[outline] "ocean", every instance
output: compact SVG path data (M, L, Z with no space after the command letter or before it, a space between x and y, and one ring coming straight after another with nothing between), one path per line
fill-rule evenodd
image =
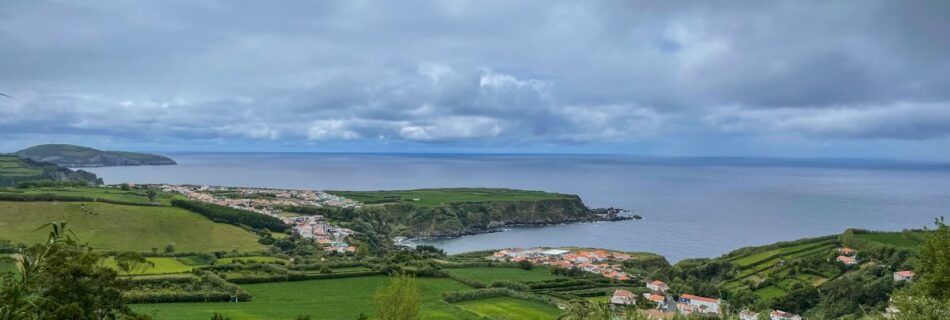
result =
M177 183L329 190L376 190L439 187L501 187L578 194L589 207L621 207L643 216L642 220L515 228L501 232L422 242L438 246L451 253L497 248L543 246L579 246L660 253L672 262L688 258L714 257L742 247L840 233L848 228L895 230L931 226L935 217L950 214L950 165L886 161L728 158L663 158L605 155L351 154L299 153L165 153L180 163L176 166L110 167L85 169L99 175L108 183Z

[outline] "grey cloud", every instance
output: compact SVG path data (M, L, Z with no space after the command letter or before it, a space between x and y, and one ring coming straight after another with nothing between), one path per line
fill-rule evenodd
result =
M943 107L950 103L950 39L942 34L950 27L948 2L694 1L657 3L621 1L562 2L532 1L287 2L171 1L153 2L97 1L18 1L0 7L0 89L17 97L16 101L0 101L0 134L85 134L155 141L165 139L246 139L266 141L345 141L406 140L433 144L463 141L468 144L589 144L678 139L685 134L794 134L850 138L942 139L950 129Z

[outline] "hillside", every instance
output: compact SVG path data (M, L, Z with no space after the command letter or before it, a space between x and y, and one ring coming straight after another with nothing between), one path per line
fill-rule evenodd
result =
M73 170L50 163L40 162L11 155L0 155L0 187L9 187L21 182L44 180L56 182L66 182L87 185L98 185L103 183L95 174L81 170Z
M173 165L178 164L173 160L164 156L152 154L117 151L103 151L87 147L64 144L48 144L35 146L15 152L16 155L38 161L44 161L67 167L92 167L115 166L160 165Z
M370 229L363 222L370 224L375 232L396 235L415 237L451 237L492 231L506 226L519 225L542 225L596 220L600 218L586 207L578 196L546 192L504 189L468 188L426 189L399 191L363 191L355 192L333 191L328 192L372 205L357 209L331 209L297 210L306 213L316 213L347 222L357 222L356 229Z
M235 249L243 252L262 250L262 246L257 241L259 237L236 226L213 222L198 214L178 208L134 205L124 205L95 202L0 202L0 233L3 239L26 244L37 243L45 240L46 234L36 231L41 225L54 221L68 221L68 226L82 242L87 243L99 250L131 250L149 253L154 248L161 251L170 243L177 252L195 252L228 251Z
M923 242L924 231L876 232L849 229L843 234L776 243L764 246L741 248L715 259L692 259L679 262L672 268L655 276L670 282L673 294L688 293L723 298L733 304L737 311L743 308L764 309L773 308L806 315L812 318L836 318L869 310L883 311L890 293L900 286L891 279L892 271L913 270L917 250ZM836 260L842 247L854 248L855 265L846 265ZM846 296L856 292L868 292L867 296L854 297Z

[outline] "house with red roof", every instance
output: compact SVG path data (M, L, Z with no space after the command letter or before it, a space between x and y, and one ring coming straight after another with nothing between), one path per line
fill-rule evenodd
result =
M779 310L775 310L770 313L770 320L802 320L802 317L798 315L786 312Z
M689 306L690 312L686 312L684 313L698 312L706 314L720 314L720 300L711 298L697 296L689 294L682 294L679 298L680 304L685 304Z
M647 283L646 286L649 289L654 292L660 292L664 293L668 291L669 290L669 286L662 281L658 280L654 280L652 281Z
M614 293L611 299L611 304L618 305L632 305L636 304L636 298L637 298L635 294L629 291L621 289L617 289Z
M853 265L857 264L857 260L854 257L841 255L836 258L837 261L842 263L846 265Z

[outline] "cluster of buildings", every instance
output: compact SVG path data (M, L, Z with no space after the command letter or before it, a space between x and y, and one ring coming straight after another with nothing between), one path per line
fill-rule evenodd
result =
M280 213L276 208L288 206L339 207L360 207L359 203L353 200L320 191L283 189L234 187L198 185L172 185L164 184L159 187L164 191L180 193L188 198L224 206L235 207L246 210L265 212L273 214Z
M516 262L525 261L538 265L546 265L561 268L577 268L586 272L601 274L602 276L623 281L629 280L630 276L622 270L622 265L608 263L608 261L625 261L631 259L630 255L624 253L601 250L588 251L584 250L573 252L569 250L536 248L525 249L519 248L510 248L497 251L487 258L491 260Z
M353 234L353 230L330 226L321 215L308 215L304 216L287 214L279 208L284 207L304 206L321 207L359 207L359 203L353 200L320 191L283 189L235 187L196 185L176 185L164 184L160 186L161 191L179 193L192 200L224 206L253 212L277 218L291 226L293 230L303 238L311 239L323 245L326 252L337 252L342 253L355 252L356 248L345 241L348 236Z
M668 318L672 317L677 313L685 315L694 314L701 314L707 316L718 316L721 311L721 300L717 299L698 296L690 294L682 294L676 299L669 298L667 294L670 288L667 284L659 280L654 280L650 281L646 281L646 288L650 291L642 294L644 299L655 306L655 308L640 311L652 318ZM616 290L610 300L611 304L618 306L623 306L636 304L638 297L627 290Z
M283 218L286 223L290 224L295 232L304 238L313 240L318 243L323 245L323 249L327 252L351 253L356 251L356 247L347 243L346 238L355 232L346 228L330 226L321 215L312 215L310 216L299 216Z

